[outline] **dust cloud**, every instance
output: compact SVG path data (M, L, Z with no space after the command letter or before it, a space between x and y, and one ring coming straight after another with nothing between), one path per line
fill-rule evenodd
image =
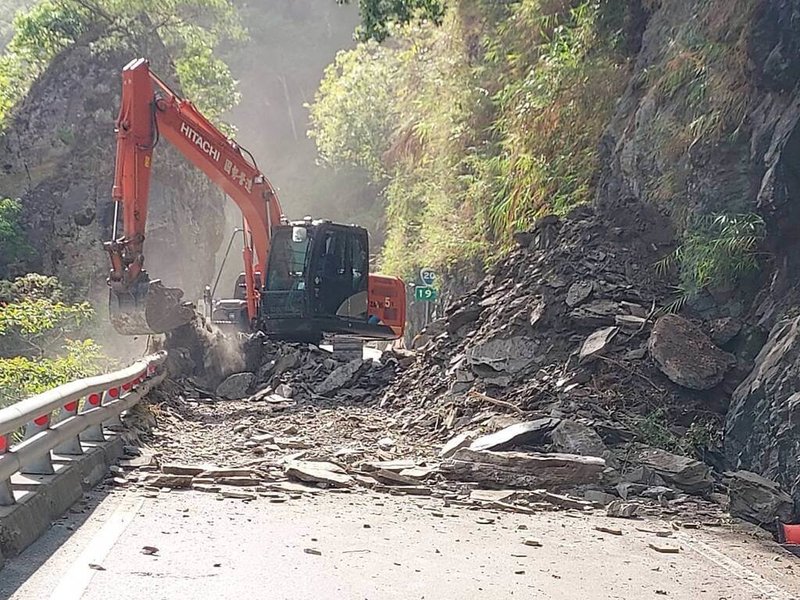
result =
M163 346L170 351L170 371L173 376L192 376L198 384L214 389L226 376L245 370L244 336L237 333L227 334L198 314L192 322L175 330L167 335Z
M259 0L237 3L249 32L247 43L225 49L224 56L239 84L241 103L225 117L237 128L236 139L252 153L259 167L277 189L284 212L290 219L300 219L307 215L366 226L372 232L377 231L380 218L376 216L377 192L362 172L335 170L318 165L316 146L307 136L309 124L308 103L312 103L326 66L333 62L337 52L355 46L353 34L359 18L357 4L339 5L329 0ZM241 242L236 239L224 267L216 297L230 297L236 277L242 271ZM229 201L225 207L224 240L216 257L216 264L221 266L225 248L234 229L242 226L241 214L235 204Z

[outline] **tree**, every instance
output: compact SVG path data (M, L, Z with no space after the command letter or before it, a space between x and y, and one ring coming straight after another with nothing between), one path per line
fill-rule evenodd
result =
M61 346L65 337L79 332L84 325L93 317L94 311L88 303L67 304L62 299L63 293L60 286L52 287L52 278L32 274L22 278L18 278L9 286L2 286L6 301L0 305L0 355L22 354L35 358L41 358L51 354Z
M25 258L30 254L31 250L20 222L22 211L22 205L17 199L0 199L0 278L8 276L15 263Z
M237 103L236 85L225 63L214 57L213 52L224 40L244 40L246 34L231 0L44 0L26 12L19 13L14 20L14 35L5 53L0 59L0 125L13 106L24 97L31 85L59 52L83 40L96 52L126 44L134 48L145 48L154 35L160 37L174 58L180 82L187 92L197 96L196 103L202 111L214 120Z
M392 27L407 24L416 20L429 20L438 25L441 24L445 11L445 0L358 0L361 19L361 25L356 32L361 41L373 39L379 42L384 40L390 35ZM351 0L336 0L340 4L348 4Z

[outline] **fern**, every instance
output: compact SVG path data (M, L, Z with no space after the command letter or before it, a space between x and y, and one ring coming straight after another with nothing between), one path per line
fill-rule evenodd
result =
M654 268L659 275L665 275L668 271L677 269L679 274L679 298L663 310L676 313L689 300L698 296L703 290L731 286L737 283L744 277L758 271L758 247L766 234L765 222L758 214L716 214L697 217L684 233L682 242L672 253L655 263Z

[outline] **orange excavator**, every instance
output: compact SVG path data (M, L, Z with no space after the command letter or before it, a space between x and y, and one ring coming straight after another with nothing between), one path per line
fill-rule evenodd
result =
M325 334L350 336L362 339L395 339L403 335L406 305L404 283L398 278L369 273L369 241L367 231L362 227L309 219L291 222L284 216L276 191L249 152L214 126L191 102L179 96L150 70L148 60L136 59L124 67L121 107L116 129L117 149L113 196L116 206L114 239L104 245L111 259L110 288L110 319L116 330L125 335L165 333L189 322L195 314L193 305L182 301L183 292L151 279L145 269L145 236L152 162L155 149L162 137L170 143L238 205L243 217L243 272L238 278L232 298L215 302L211 320L240 323L249 329L283 340L318 342ZM122 236L117 234L121 214Z

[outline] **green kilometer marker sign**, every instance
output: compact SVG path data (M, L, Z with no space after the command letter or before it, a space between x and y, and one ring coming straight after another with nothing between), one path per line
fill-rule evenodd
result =
M415 289L415 301L430 302L437 300L438 296L438 292L435 288L424 286L417 286Z

